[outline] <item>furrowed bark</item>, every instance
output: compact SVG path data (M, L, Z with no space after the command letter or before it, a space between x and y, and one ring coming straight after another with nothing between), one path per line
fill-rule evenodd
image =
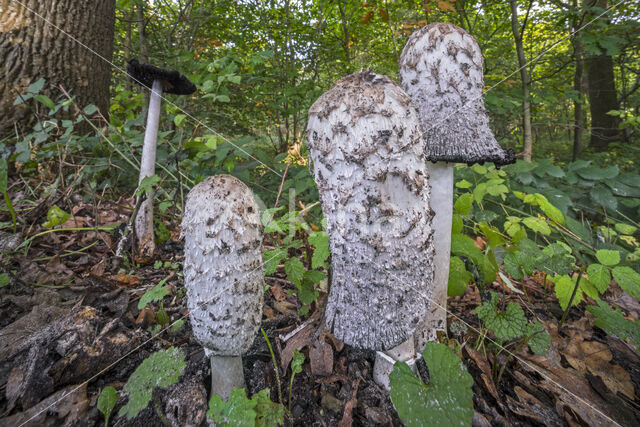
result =
M429 183L425 168L424 142L415 108L401 88L387 77L366 72L351 75L339 81L334 88L320 97L310 109L307 139L330 241L332 256L332 282L325 313L326 327L339 339L355 347L379 350L389 349L407 340L425 316L431 294L433 248L431 244L432 234L430 224L432 214L429 203Z

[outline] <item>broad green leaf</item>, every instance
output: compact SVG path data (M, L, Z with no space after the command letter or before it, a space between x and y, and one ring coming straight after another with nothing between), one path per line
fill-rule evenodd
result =
M7 286L10 282L10 278L8 274L6 273L1 273L0 276L0 288Z
M587 306L585 309L597 317L594 325L623 340L628 342L636 348L636 351L640 353L640 321L627 319L617 307L613 311L608 304L599 299L598 306Z
M177 114L174 118L174 122L175 126L180 127L182 123L183 123L187 116L184 114Z
M270 391L267 387L266 389L261 390L253 396L251 400L256 402L255 410L256 414L256 427L268 427L284 425L285 409L283 405L272 401L270 395Z
M253 427L256 423L256 418L257 414L255 409L257 404L256 400L248 399L244 388L239 388L232 391L227 401L223 402L219 395L216 394L212 395L209 401L209 409L206 415L208 420L212 421L217 426L230 426L228 427L242 426Z
M473 279L473 275L466 270L464 263L459 257L453 256L450 259L450 264L448 284L448 296L460 296L466 291L469 281Z
M544 235L548 235L552 232L547 222L543 218L535 217L526 217L522 219L523 223L534 232L538 232Z
M488 239L488 243L491 248L494 248L500 246L504 246L505 242L504 238L502 237L496 229L485 222L479 222L478 226L480 230L483 234Z
M275 273L279 264L286 258L287 254L287 249L274 249L272 250L266 250L264 253L265 275L270 275Z
M634 226L627 224L622 223L619 223L615 224L615 229L620 233L626 235L630 235L634 234L637 230L638 228Z
M51 110L55 110L55 104L48 96L40 94L34 97L36 100L43 104Z
M465 193L460 195L456 201L454 207L456 212L461 215L469 215L473 201L473 195L470 193Z
M457 187L455 188L466 189L472 187L472 183L464 179L463 180L456 182L455 186Z
M296 257L292 257L286 261L284 267L289 280L298 286L302 284L303 275L305 270L303 263Z
M555 284L554 289L560 305L563 310L566 310L574 290L577 278L572 278L567 275L560 276L552 277L549 280ZM579 304L582 300L582 291L579 287L576 292L571 305L574 306Z
M611 166L607 168L603 169L593 166L582 168L575 171L581 178L597 181L609 178L613 178L618 175L619 171L618 166Z
M614 278L620 287L627 293L636 299L640 299L640 274L631 268L626 266L617 266L613 268L612 273Z
M129 378L127 383L122 390L128 397L128 401L126 405L121 408L118 414L120 416L125 416L129 419L136 417L142 409L146 407L151 400L153 391L155 387L165 389L178 382L179 378L184 372L186 364L183 352L177 348L171 347L165 350L161 350L153 354L143 361Z
M620 261L620 253L616 250L611 250L601 249L596 252L596 257L601 264L608 266L613 266L617 265Z
M85 106L83 110L84 113L89 116L94 114L99 109L94 104L90 104L86 106Z
M486 328L492 331L499 340L504 341L522 337L525 333L527 320L522 309L519 304L513 302L508 304L504 312L498 309L497 305L499 298L496 293L491 292L491 301L485 302L475 309L478 316L483 322Z
M45 79L44 78L40 78L35 82L31 84L28 86L27 91L33 94L39 93L42 89L43 88L45 83Z
M483 175L487 173L488 171L488 169L484 166L476 163L471 166L472 171L476 172L475 173Z
M461 216L457 214L453 214L452 217L452 234L458 234L462 232L463 226L463 221Z
M608 268L598 263L588 265L587 270L588 278L598 290L602 294L607 290L611 280L610 272Z
M471 238L462 234L455 234L451 236L452 241L451 246L451 253L455 255L463 256L472 260L482 274L482 278L485 283L492 283L495 279L497 270L490 261L475 245Z
M104 387L97 401L97 409L103 414L105 421L105 426L108 426L110 416L116 403L118 398L118 394L115 388L111 386L106 386L108 387Z
M473 415L473 379L460 359L444 344L433 342L428 342L423 352L423 357L429 370L429 384L425 385L423 381L415 376L407 364L403 362L397 362L390 376L390 394L392 402L397 411L400 418L407 427L430 425L439 426L470 426Z
M291 368L292 374L296 374L302 372L302 367L305 360L305 357L303 353L302 353L297 349L295 349L291 363Z
M46 228L52 228L59 225L63 224L70 218L70 214L61 209L57 205L53 205L47 213L47 221L42 225Z
M601 185L597 185L591 189L590 194L593 201L607 209L607 210L614 211L617 209L617 200L609 189Z
M541 259L537 266L538 269L547 273L553 276L572 273L575 262L575 258L571 254L571 248L561 242L556 242L549 245L542 250L542 252L545 256Z
M142 296L138 304L138 309L142 310L145 306L151 302L157 302L162 300L169 292L168 288L165 285L165 283L168 278L164 278L155 286L144 294Z
M329 237L327 233L322 231L311 233L308 238L309 243L314 246L314 251L312 257L312 268L319 268L325 265L323 264L328 258L330 254L329 245Z
M528 322L526 329L527 343L532 352L538 355L545 355L551 346L552 342L550 336L542 324L537 321Z

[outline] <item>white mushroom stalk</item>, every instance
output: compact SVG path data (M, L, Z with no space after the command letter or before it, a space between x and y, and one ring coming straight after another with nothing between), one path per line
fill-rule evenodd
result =
M325 313L326 327L339 339L355 347L377 350L388 350L408 340L427 313L433 272L431 260L433 255L428 177L425 170L424 143L415 107L401 88L387 77L366 72L346 76L314 103L309 112L307 139L330 241L332 256L332 282ZM414 356L412 344L396 357L406 360Z
M250 347L261 324L263 301L264 275L262 241L262 231L259 209L250 189L236 178L228 175L217 175L206 179L194 187L188 194L182 224L182 232L185 238L184 276L191 322L195 338L203 345L206 355L211 358L212 394L219 394L226 401L234 388L244 388L245 384L241 357Z
M438 331L446 332L446 310L450 255L453 196L453 162L471 163L494 162L497 167L515 162L514 151L501 149L489 127L489 118L484 107L482 92L484 86L482 66L483 58L477 41L462 29L454 25L445 23L433 23L422 28L411 35L400 57L400 77L403 88L418 108L420 121L426 142L425 152L432 191L431 205L435 213L433 225L435 253L434 265L433 302L422 326L416 334L416 348L422 350L427 342L437 340Z
M151 88L151 92L148 111L139 178L139 186L143 179L155 175L155 168L157 141L161 103L163 91L167 93L188 95L196 91L196 87L186 77L174 70L166 70L147 64L140 64L135 58L128 61L127 72L136 84ZM155 251L155 245L153 229L153 197L149 196L140 205L135 221L138 255L144 258L151 258Z

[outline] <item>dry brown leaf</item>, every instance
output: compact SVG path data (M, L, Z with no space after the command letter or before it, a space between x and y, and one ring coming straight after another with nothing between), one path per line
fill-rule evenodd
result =
M131 287L140 285L141 284L141 280L139 277L131 275L121 274L116 274L111 277L114 281L118 282L118 285L123 286L131 286Z
M444 11L447 11L456 12L456 11L455 7L446 1L442 0L437 0L437 4L438 8Z
M333 370L333 352L331 346L325 342L323 338L320 338L310 347L309 352L310 366L313 375L318 376L327 376L331 374Z
M354 384L353 392L352 397L346 404L344 410L343 416L339 422L337 427L349 427L353 424L352 411L355 404L357 392L360 380L360 378L357 378Z
M469 356L473 359L476 364L481 371L481 377L486 387L489 392L495 399L499 401L499 397L497 389L493 381L492 376L491 367L486 357L476 350L469 346L465 346L465 350Z

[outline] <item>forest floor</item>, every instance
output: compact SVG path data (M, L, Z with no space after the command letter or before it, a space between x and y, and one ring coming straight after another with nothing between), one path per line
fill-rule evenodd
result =
M127 399L121 392L111 420L111 425L163 425L159 413L173 425L204 424L211 381L209 366L201 346L195 340L187 320L180 329L170 328L159 334L151 332L162 309L173 322L188 318L182 274L183 251L177 221L166 220L172 238L160 245L155 262L132 269L114 256L119 234L96 230L91 227L116 225L128 220L133 200L97 200L93 206L70 198L43 200L30 207L22 222L30 234L19 238L1 231L0 252L15 248L25 238L47 230L41 227L52 204L57 203L72 216L60 228L81 228L77 231L50 232L31 239L30 244L3 255L2 268L9 273L10 283L0 289L0 424L4 426L33 425L103 425L103 417L95 405L100 391L109 384L120 391L138 365L153 352L173 346L181 348L186 357L187 368L178 383L165 390L157 389L152 404L131 420L116 415ZM491 288L522 305L528 316L540 319L552 337L552 347L546 356L536 356L526 348L511 348L516 357L498 349L476 332L481 327L473 310L481 303L480 291L472 285L463 296L449 299L451 329L447 343L461 358L474 379L474 425L611 425L610 417L621 425L640 425L640 356L625 343L593 326L594 317L580 307L572 308L564 325L558 327L562 311L549 284L541 274L517 283L527 295L518 295L496 281ZM300 320L296 297L289 290L296 289L280 268L267 282L262 326L274 347L279 373L275 375L274 364L265 340L259 333L250 351L243 358L248 395L269 387L273 401L278 399L278 388L282 389L282 402L291 409L286 425L402 425L386 392L371 379L375 353L354 349L339 342L323 329L321 318L324 297L322 293L306 318ZM604 296L638 318L640 305L613 285ZM142 311L137 306L142 295L164 279L169 291L161 303L148 304ZM290 361L296 348L306 355L302 373L296 374L289 402Z

